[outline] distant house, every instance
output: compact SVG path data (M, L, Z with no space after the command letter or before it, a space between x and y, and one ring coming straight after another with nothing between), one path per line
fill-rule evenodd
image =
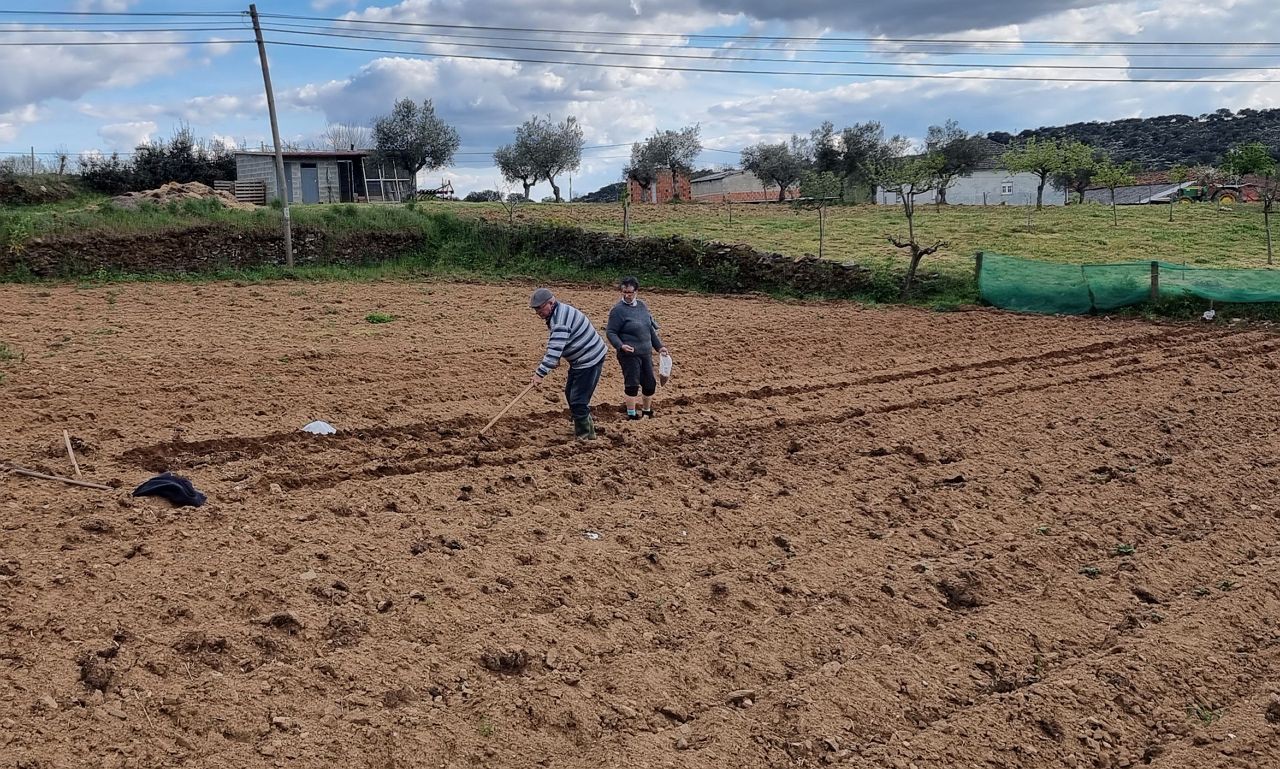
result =
M979 159L971 176L956 178L947 189L945 198L948 204L963 205L1034 205L1040 180L1036 174L1027 172L1014 174L1001 167L1001 159L1010 147L982 137L975 139L978 144ZM1064 205L1064 193L1049 182L1044 189L1043 205ZM875 200L882 204L900 204L899 196L878 187ZM916 203L934 203L937 192L931 191L915 197Z
M370 150L332 151L305 150L283 152L287 199L291 203L327 203L381 201L398 201L414 197L416 185L413 172L390 162L379 162ZM240 198L256 188L264 203L279 197L277 192L273 150L236 151L236 195Z
M667 203L676 198L674 193L678 191L680 200L690 200L690 180L688 175L684 173L675 173L673 187L673 175L670 170L664 167L657 170L655 180L646 191L635 179L626 179L630 195L630 200L634 203Z
M738 169L728 169L723 171L702 175L691 180L692 200L704 202L770 202L778 200L778 186L767 186L751 172ZM800 197L800 189L797 184L786 188L785 197L788 201Z

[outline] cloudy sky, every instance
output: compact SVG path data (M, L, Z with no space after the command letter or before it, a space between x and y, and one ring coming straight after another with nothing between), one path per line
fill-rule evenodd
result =
M969 132L1009 131L1070 122L1232 109L1280 107L1280 16L1271 0L1217 0L1213 2L1050 0L867 0L407 0L377 4L351 0L260 0L282 134L287 142L319 145L329 123L369 124L398 98L433 99L438 114L458 130L463 141L454 166L425 173L421 181L431 187L448 178L459 192L501 186L490 156L532 114L578 117L589 148L571 184L578 195L619 179L631 143L659 130L699 123L705 148L700 165L734 164L742 146L806 133L826 119L837 126L878 119L889 132L922 138L927 126L953 117ZM261 74L246 6L217 1L194 3L156 0L41 0L0 11L0 151L52 158L55 152L130 151L138 142L167 137L184 121L200 137L256 148L271 137ZM533 194L550 194L545 182Z

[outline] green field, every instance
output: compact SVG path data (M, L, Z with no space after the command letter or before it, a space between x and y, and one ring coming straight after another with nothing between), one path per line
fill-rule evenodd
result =
M1110 208L1097 205L1046 208L1038 212L1019 207L918 207L916 229L921 242L945 241L947 246L921 263L922 272L940 272L947 286L971 285L974 252L987 250L1054 262L1097 263L1156 260L1197 266L1261 268L1267 266L1262 211L1257 204L1220 209L1210 204L1177 205L1171 223L1167 206L1140 206L1119 208L1119 225L1113 225ZM236 229L273 232L279 228L280 212L269 207L248 211L226 209L209 200L125 210L92 196L56 204L0 208L0 247L18 252L35 239L171 231L213 222ZM695 239L748 244L758 249L797 256L818 251L818 213L784 204L688 204L631 206L631 234L638 236L684 236ZM336 234L369 231L437 231L442 213L506 224L509 214L500 204L437 202L400 205L294 205L291 216L296 226ZM825 258L867 265L889 285L899 280L908 260L886 240L886 235L906 233L900 206L848 206L827 208ZM549 224L617 233L621 230L622 210L619 204L538 204L524 204L516 209L516 225ZM948 288L943 293L956 293L968 295L973 289Z
M1099 263L1155 259L1191 265L1266 268L1266 248L1261 207L1255 204L1219 209L1209 204L1179 204L1170 223L1168 206L1120 207L1118 226L1113 226L1110 207L1095 205L1046 208L1032 214L1029 228L1026 207L918 207L915 228L921 242L946 241L948 246L922 263L922 269L954 274L972 270L974 252L985 250L1056 262ZM818 251L818 212L776 204L736 205L731 208L717 204L632 205L631 234L651 236L683 235L694 238L748 244L760 249L797 256ZM826 209L825 258L858 262L877 269L904 269L907 259L885 239L886 234L906 234L905 219L897 206L847 206ZM623 213L619 204L529 204L517 208L516 223L544 222L620 233ZM507 214L500 204L465 204L438 202L425 206L425 210L453 210L459 214L506 222Z

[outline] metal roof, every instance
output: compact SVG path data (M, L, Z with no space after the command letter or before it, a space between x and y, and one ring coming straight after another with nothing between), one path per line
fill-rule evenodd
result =
M358 158L372 155L372 150L356 150L352 151L332 150L303 150L293 151L288 150L281 152L284 157L335 158ZM276 152L269 150L251 151L247 150L237 150L234 154L238 156L244 155L251 156L266 156L273 157Z

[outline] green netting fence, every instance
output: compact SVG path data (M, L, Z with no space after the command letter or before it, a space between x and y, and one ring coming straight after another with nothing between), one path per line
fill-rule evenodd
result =
M1280 302L1280 270L1262 269L1221 269L1193 267L1158 261L1140 261L1110 264L1070 265L1033 260L990 252L982 252L978 254L977 273L980 297L993 306L1016 311L1052 314L1086 314L1139 304L1153 299L1191 296L1215 302L1230 303Z

